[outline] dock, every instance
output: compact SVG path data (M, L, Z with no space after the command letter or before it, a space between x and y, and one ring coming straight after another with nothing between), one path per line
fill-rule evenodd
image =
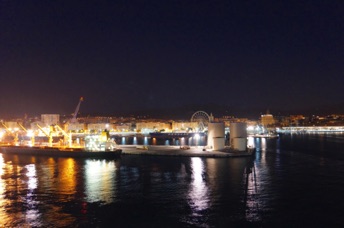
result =
M194 157L201 157L218 158L239 157L243 157L252 156L255 150L253 149L246 151L234 151L229 148L225 148L221 150L216 150L206 149L201 146L188 147L188 146L184 147L178 146L141 146L125 145L121 145L117 146L122 150L122 155L136 155L159 156L171 156Z

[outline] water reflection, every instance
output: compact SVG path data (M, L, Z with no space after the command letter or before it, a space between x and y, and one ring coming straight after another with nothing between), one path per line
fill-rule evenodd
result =
M26 165L25 167L27 170L26 176L28 177L28 188L29 192L31 192L35 189L37 188L37 181L36 172L36 168L34 164L28 164L30 165Z
M145 135L143 145L148 145L148 139Z
M328 145L333 138L326 137L326 153L322 153L319 142L301 135L291 137L287 135L275 140L266 139L264 151L263 139L254 140L257 144L256 158L250 161L251 158L204 158L125 156L116 161L110 161L87 159L75 159L6 155L0 155L0 227L107 227L106 224L115 224L120 227L274 227L282 226L291 227L296 224L303 224L308 227L336 227L344 224L340 216L343 203L342 195L344 183L342 177L344 173L343 141Z
M41 214L38 209L38 205L39 203L36 199L34 192L37 188L37 181L36 168L35 164L29 164L24 167L27 171L26 176L28 177L27 184L27 190L28 188L27 194L25 198L25 202L24 202L27 206L26 213L25 211L25 216L27 223L34 227L40 226L41 225L39 221Z
M126 144L126 138L123 136L121 140L121 144L124 145Z
M68 158L63 161L58 163L58 174L59 172L58 179L59 177L58 185L58 189L65 194L73 194L76 192L77 180L76 174L77 168L76 162L73 158Z
M247 144L248 148L254 148L255 146L254 137L248 137L248 139Z
M261 138L261 148L262 150L266 150L267 147L266 142L266 138Z
M6 223L6 213L4 209L3 209L5 205L5 195L4 197L5 189L5 182L3 178L2 177L4 173L4 169L5 165L4 160L2 154L0 154L0 221L4 222L5 225Z
M245 217L246 221L252 222L256 222L261 220L261 214L259 208L258 191L259 175L257 175L257 171L254 164L253 160L248 163L248 164L245 169L244 179L245 181L245 194L244 199L245 207Z
M106 204L114 202L116 195L116 166L114 161L108 162L104 160L87 160L85 166L85 200L88 202L99 202L97 201L103 202Z
M193 176L192 177L192 181L190 184L190 188L188 196L189 196L190 202L190 207L192 208L193 216L201 215L200 213L204 210L209 208L209 190L203 177L204 177L205 169L204 164L201 158L193 157L195 158L191 158L191 167Z

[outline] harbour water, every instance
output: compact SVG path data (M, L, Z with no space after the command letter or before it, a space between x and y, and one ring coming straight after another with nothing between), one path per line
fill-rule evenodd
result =
M115 160L91 159L55 158L34 156L0 155L0 227L176 227L340 227L344 225L342 210L344 206L344 134L286 134L277 139L255 139L257 151L255 157L227 158L167 157L127 155Z

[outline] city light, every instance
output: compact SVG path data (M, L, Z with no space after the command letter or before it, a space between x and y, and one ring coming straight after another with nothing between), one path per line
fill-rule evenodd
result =
M29 137L33 137L34 135L34 131L32 130L28 130L27 133L28 138Z
M249 131L253 131L255 129L253 125L249 125L248 127L247 125L247 130Z

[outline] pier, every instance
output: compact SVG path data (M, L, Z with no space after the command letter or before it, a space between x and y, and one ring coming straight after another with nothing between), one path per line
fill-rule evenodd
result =
M215 150L207 149L203 147L196 147L164 146L140 146L124 145L120 145L119 148L122 149L122 155L136 155L159 156L171 156L194 157L211 157L216 158L237 157L241 157L252 156L254 152L253 148L246 151L238 151L232 150L228 147L221 150Z
M343 133L344 131L344 126L293 126L289 127L286 127L278 128L275 130L279 133L339 133L337 132Z

